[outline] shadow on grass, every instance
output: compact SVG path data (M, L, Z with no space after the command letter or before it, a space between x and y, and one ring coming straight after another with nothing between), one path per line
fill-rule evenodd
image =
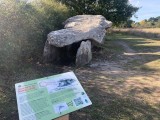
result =
M135 97L128 96L128 97L118 94L113 91L110 91L109 87L107 89L103 88L103 85L106 84L105 86L109 86L109 80L111 78L100 80L98 76L99 76L103 75L99 73L93 73L91 71L87 72L85 74L93 76L89 79L93 79L92 78L95 80L89 81L81 77L81 75L79 75L79 76L82 81L82 83L90 98L93 103L91 106L78 111L71 114L70 116L71 120L118 120L122 119L127 120L156 120L160 119L160 110L144 102L134 98ZM119 82L115 82L112 87L111 89L113 89L118 85L114 85L118 83ZM123 85L125 81L120 83L121 84ZM145 88L147 89L142 89L146 91L145 92L149 89ZM151 91L154 92L154 91L155 90Z
M143 53L152 52L160 52L160 48L158 47L160 47L159 42L160 44L160 39L158 40L151 39L141 38L133 36L131 36L120 34L115 34L115 38L119 40L121 40L125 42L129 45L130 45L130 47L134 49L138 52L143 52L141 53L145 52Z
M99 98L97 99L94 98L96 97L91 97L93 104L93 105L87 108L83 109L78 112L71 114L71 120L93 120L118 120L122 119L127 120L138 120L136 119L143 120L147 120L160 119L160 114L156 109L149 105L141 102L135 101L137 100L126 98L122 98L124 97L115 94L111 94L103 93L102 91L98 91L96 92L101 92L101 94L105 94L105 96L100 96L99 94L93 95Z
M109 74L104 74L99 71L91 69L86 67L87 68L82 68L75 71L77 75L83 86L90 98L93 103L94 104L89 107L85 108L73 113L71 113L70 118L72 120L118 120L122 119L127 120L156 120L160 119L160 110L158 107L156 108L145 101L146 100L136 98L136 95L140 93L144 93L150 95L155 92L157 88L154 89L154 86L146 87L141 83L139 86L134 86L138 84L135 78L135 83L132 83L129 87L129 88L126 87L128 83L126 83L129 77L136 76L133 74L129 75L128 73L124 73L128 75L123 75L120 73L116 76L114 76L110 75L108 71L105 72ZM120 91L124 90L125 91L125 95L115 92L117 91L115 90Z
M125 83L128 78L128 76L122 75L122 73L117 74L117 76L113 76L108 74L103 74L98 71L88 67L84 67L80 69L76 69L75 71L78 77L85 89L90 98L93 103L93 105L70 114L70 120L116 120L121 119L138 120L136 119L145 120L149 120L160 119L160 110L142 101L135 99L135 98L131 96L136 94L140 92L140 91L136 91L136 87L130 91L125 88ZM25 66L24 65L25 69L20 69L21 73L17 75L17 73L11 76L10 77L10 81L12 77L12 83L9 84L10 88L9 89L5 87L0 87L0 93L2 93L0 98L0 107L1 105L0 112L1 120L18 120L18 116L16 102L14 86L13 86L15 82L20 82L33 79L60 73L64 72L70 70L68 69L74 70L74 68L72 67L53 66L53 65L42 66L36 65L31 64L29 67ZM118 94L113 90L116 89L118 90L123 89L127 92L130 93L130 92L135 93L130 96L125 96ZM144 93L150 94L154 92L155 91L153 88L152 92L149 88L144 88L141 92L146 92ZM126 76L122 78L121 77L121 76ZM131 74L131 76L135 76L133 75Z
M127 46L134 51L136 52L132 53L128 52L130 51L125 50L120 53L117 53L124 57L123 59L127 59L128 61L126 65L125 63L125 67L136 69L134 68L140 68L140 70L149 71L159 71L159 69L156 69L157 65L156 67L155 65L155 69L153 65L152 67L144 65L152 62L154 65L154 61L157 63L156 60L157 62L160 58L160 40L149 39L141 38L133 36L130 36L122 34L113 34L114 36L114 38L110 38L114 41L118 43L120 41L127 44ZM123 53L129 53L129 55ZM120 46L118 47L124 47L122 46L118 45Z

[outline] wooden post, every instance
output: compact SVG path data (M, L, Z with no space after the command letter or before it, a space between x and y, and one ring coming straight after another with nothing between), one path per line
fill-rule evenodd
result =
M69 120L69 115L65 115L65 116L60 117L54 120Z

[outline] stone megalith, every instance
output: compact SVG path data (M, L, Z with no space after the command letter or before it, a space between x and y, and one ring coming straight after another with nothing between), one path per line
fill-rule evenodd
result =
M91 61L92 57L91 47L91 43L88 39L88 41L84 42L86 41L82 41L80 47L78 49L76 56L76 64L77 66L81 66L87 64Z
M81 59L75 57L79 56L80 55L77 55L77 49L78 51L80 50L79 47L80 45L80 48L84 48L86 49L84 52L88 51L86 50L90 51L86 46L90 43L88 42L82 42L88 40L94 43L102 44L105 36L106 30L112 26L112 22L106 20L105 17L104 17L100 15L78 15L68 19L63 23L64 25L64 29L59 30L50 32L47 37L47 40L44 49L44 54L43 54L45 62L49 62L51 61L55 63L61 59L65 59L62 57L65 56L66 59L69 56L73 56L73 58L75 58L75 61ZM62 56L61 54L64 54L65 51L67 53L64 55ZM76 63L79 64L80 62ZM82 64L83 65L87 63ZM83 43L82 45L81 42ZM91 60L90 58L89 61Z

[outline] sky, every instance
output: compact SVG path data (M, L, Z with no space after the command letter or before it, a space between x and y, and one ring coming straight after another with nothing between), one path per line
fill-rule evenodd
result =
M137 7L141 7L140 8L136 14L135 15L139 18L135 18L133 15L132 20L133 20L137 22L138 22L145 19L149 19L151 17L155 17L160 16L160 0L129 0L132 5Z

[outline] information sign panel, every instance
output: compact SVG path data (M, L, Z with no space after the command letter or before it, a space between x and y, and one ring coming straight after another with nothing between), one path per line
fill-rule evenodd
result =
M77 110L83 108L92 104L90 100L77 78L73 72L68 72L61 74L52 76L34 80L29 81L15 84L17 101L19 115L19 119L22 120L51 120L55 118L57 118L64 115Z

